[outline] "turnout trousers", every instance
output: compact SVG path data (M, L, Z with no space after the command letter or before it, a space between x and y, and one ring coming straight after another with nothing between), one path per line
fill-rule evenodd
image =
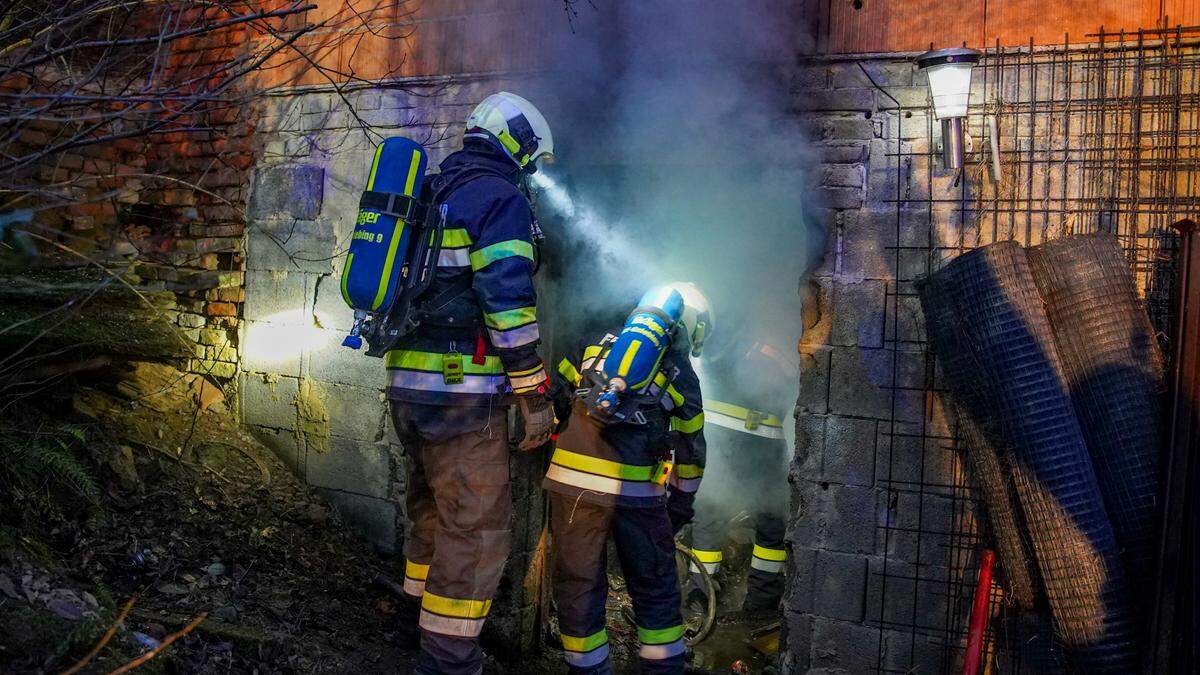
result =
M785 583L783 573L786 557L784 512L775 510L759 510L754 515L754 526L755 534L753 552L747 577L747 590L743 608L750 611L777 610L783 594ZM723 552L732 515L718 506L700 502L696 507L697 515L692 534L693 552L711 574L718 571L723 559Z
M393 402L393 422L408 457L407 514L410 522L405 541L405 570L403 584L406 600L401 606L399 620L419 623L421 650L413 672L423 675L474 675L482 672L483 655L478 639L510 550L512 505L509 484L509 454L505 408L458 408Z
M607 565L608 539L612 536L633 605L640 645L639 654L642 672L648 674L683 674L685 649L673 533L665 504L646 507L620 507L589 502L579 497L550 492L551 530L554 544L553 589L566 661L572 674L611 674L608 640L605 628L605 607L608 591Z
M693 552L711 575L720 569L730 524L742 511L752 514L755 533L753 552L747 577L747 592L743 606L745 610L753 612L778 609L784 589L784 571L786 559L785 526L789 500L787 481L789 456L783 438L767 438L707 423L705 433L709 441L708 463L705 472L705 487L697 496L692 537ZM694 583L688 586L702 589L702 585Z

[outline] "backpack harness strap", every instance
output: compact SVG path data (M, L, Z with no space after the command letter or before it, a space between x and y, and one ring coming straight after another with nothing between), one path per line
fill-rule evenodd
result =
M411 196L398 193L369 190L363 192L360 198L359 205L359 210L368 209L409 222L413 220L413 216L418 213L420 202Z

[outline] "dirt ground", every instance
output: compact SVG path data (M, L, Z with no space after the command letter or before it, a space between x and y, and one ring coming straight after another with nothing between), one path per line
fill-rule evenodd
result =
M138 671L168 673L405 673L414 654L395 647L390 625L397 597L378 576L397 577L398 561L378 554L346 529L329 507L299 483L278 458L239 428L221 397L194 379L162 366L145 364L108 373L98 380L63 389L33 406L6 408L0 419L0 434L67 428L70 449L95 486L91 498L63 497L59 507L23 512L59 498L49 480L30 495L0 495L0 673L61 673L83 660L82 673L110 673L153 652ZM748 626L724 620L695 655L696 672L731 673L730 664L741 659L752 673L770 672L748 647ZM636 673L637 632L620 614L627 601L616 579L609 605L614 668L621 673ZM547 630L546 647L534 661L514 663L489 658L485 673L566 673L552 628ZM47 435L41 431L27 435L30 444Z
M393 566L347 532L327 507L303 488L277 458L229 426L229 419L207 413L186 452L173 457L170 442L150 444L138 436L138 427L147 427L151 436L167 441L182 428L172 424L170 413L147 405L131 407L101 391L77 391L72 407L95 415L85 426L102 489L98 500L47 528L6 526L0 538L0 673L59 673L89 652L131 598L135 601L122 626L82 672L108 672L153 648L203 614L206 620L139 669L149 672L230 672L239 673L394 672L407 661L407 655L389 646L388 621L394 602L388 591L371 582L375 575Z

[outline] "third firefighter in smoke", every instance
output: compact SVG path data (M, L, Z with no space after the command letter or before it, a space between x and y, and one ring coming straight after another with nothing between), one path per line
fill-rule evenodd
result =
M787 417L779 402L788 400L788 388L794 383L799 367L780 349L761 341L732 339L721 349L709 350L704 363L706 434L713 448L708 471L710 488L698 496L696 522L692 532L693 553L712 575L720 570L730 525L740 513L746 512L753 518L754 544L743 609L751 613L776 611L784 589L785 542L785 517L788 504L787 481L788 453L781 422ZM694 580L689 586L689 597L703 600L703 586Z

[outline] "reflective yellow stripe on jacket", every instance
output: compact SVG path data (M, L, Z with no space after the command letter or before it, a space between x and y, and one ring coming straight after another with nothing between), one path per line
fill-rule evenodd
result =
M607 494L632 497L654 497L664 494L664 486L651 481L655 466L631 465L581 454L557 447L546 475L547 479L579 488Z
M439 353L408 350L393 350L386 353L386 366L390 369L401 369L442 373L444 355ZM498 356L491 355L483 357L484 363L480 365L475 364L472 358L464 358L462 366L465 375L492 375L504 373L503 366Z
M732 430L768 438L783 439L782 421L775 415L715 400L707 400L703 403L707 422Z
M560 375L572 385L578 386L581 380L581 374L572 363L568 359L564 358L558 365L558 371Z
M699 431L704 427L705 416L703 411L690 418L685 420L673 416L670 421L670 430L682 433L695 433Z
M498 356L486 356L482 365L476 365L470 357L463 357L461 365L463 373L462 383L448 384L443 373L445 354L408 350L392 350L386 354L386 363L389 373L391 388L462 394L500 394L508 388L508 379Z

